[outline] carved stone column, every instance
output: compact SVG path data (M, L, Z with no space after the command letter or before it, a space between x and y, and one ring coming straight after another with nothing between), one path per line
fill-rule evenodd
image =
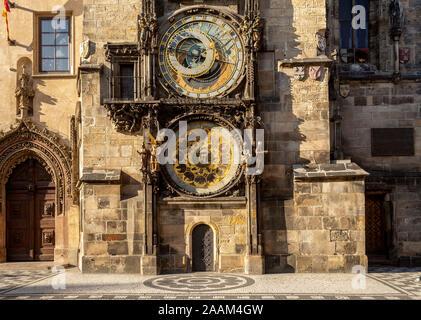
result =
M159 180L159 165L156 156L156 146L155 141L150 141L150 136L156 136L157 106L152 104L148 108L148 113L143 119L143 138L145 142L149 141L148 145L149 150L146 149L146 143L144 143L140 153L142 162L141 169L143 176L143 200L144 222L144 232L143 255L141 259L141 273L144 275L150 275L159 274L158 244L157 225L157 200L156 202Z
M261 226L260 199L260 176L248 176L246 187L247 207L247 254L245 258L245 274L263 274L265 269L264 266L264 260L262 243Z
M261 48L262 40L262 25L261 21L259 1L253 0L246 0L245 5L244 20L241 32L244 40L247 52L247 83L245 89L245 98L248 102L246 118L246 128L253 130L253 142L255 148L256 142L255 130L260 120L256 115L256 95L257 79L256 75L257 55ZM265 269L262 245L262 238L260 228L261 224L260 201L260 187L261 175L246 175L247 218L247 253L245 259L245 274L263 274Z
M158 40L158 30L157 17L155 5L155 0L144 0L142 3L142 9L138 19L138 48L141 54L140 61L140 65L141 85L139 98L143 100L153 100L155 95L155 69Z
M261 223L260 200L261 175L247 175L247 169L246 172L246 186L247 208L247 254L245 258L245 274L263 274L265 269L264 264L263 248L262 244ZM258 120L255 114L255 104L251 104L248 108L247 115L247 128L253 130L253 143L256 147L256 137L254 133L257 126ZM256 152L256 157L257 156L257 149Z

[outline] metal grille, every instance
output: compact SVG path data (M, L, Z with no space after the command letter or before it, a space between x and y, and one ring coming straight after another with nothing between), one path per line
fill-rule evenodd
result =
M193 262L192 266L194 271L214 271L214 246L213 231L209 226L205 225L198 225L193 231L192 240L193 238Z

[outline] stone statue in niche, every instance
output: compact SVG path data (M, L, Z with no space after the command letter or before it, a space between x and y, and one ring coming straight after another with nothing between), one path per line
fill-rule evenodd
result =
M35 90L33 89L33 85L31 77L26 71L26 65L22 66L22 71L20 76L18 80L18 84L16 89L15 94L17 101L17 109L18 107L17 113L22 119L27 117L33 113L33 99L35 95Z
M391 32L392 36L399 36L401 35L404 21L404 12L403 7L400 1L401 0L391 0L389 7L389 12L391 24Z
M139 17L139 42L140 48L144 49L145 48L148 41L149 31L148 33L148 28L144 14L142 13Z
M158 45L158 27L156 14L154 13L149 16L143 13L139 15L138 25L139 29L139 46L141 50L145 51L150 50L155 51Z
M321 32L317 32L319 33L316 33L317 41L318 42L317 49L317 56L324 55L326 54L327 42L327 40L325 34Z
M151 20L150 18L150 23L151 41L151 48L154 53L157 48L158 48L158 27L156 14L154 13L152 16Z

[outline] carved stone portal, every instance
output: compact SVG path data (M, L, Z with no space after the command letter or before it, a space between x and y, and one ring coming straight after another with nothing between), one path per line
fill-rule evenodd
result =
M38 159L53 178L56 188L56 202L57 206L56 211L58 215L63 214L67 199L71 199L72 194L71 183L71 154L68 148L59 143L59 139L48 131L47 129L41 130L28 120L24 120L18 122L14 128L6 134L0 133L0 184L5 185L11 173L16 166L29 158L34 158ZM0 193L0 203L4 196Z

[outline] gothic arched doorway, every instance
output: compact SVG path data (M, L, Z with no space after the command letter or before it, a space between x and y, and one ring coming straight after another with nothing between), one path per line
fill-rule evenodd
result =
M39 161L33 158L30 158L20 164L15 168L10 176L6 185L6 234L7 256L7 261L17 261L40 260L45 261L54 260L55 202L55 185L51 176Z
M214 271L214 236L212 228L205 224L201 224L194 228L192 235L192 271Z

